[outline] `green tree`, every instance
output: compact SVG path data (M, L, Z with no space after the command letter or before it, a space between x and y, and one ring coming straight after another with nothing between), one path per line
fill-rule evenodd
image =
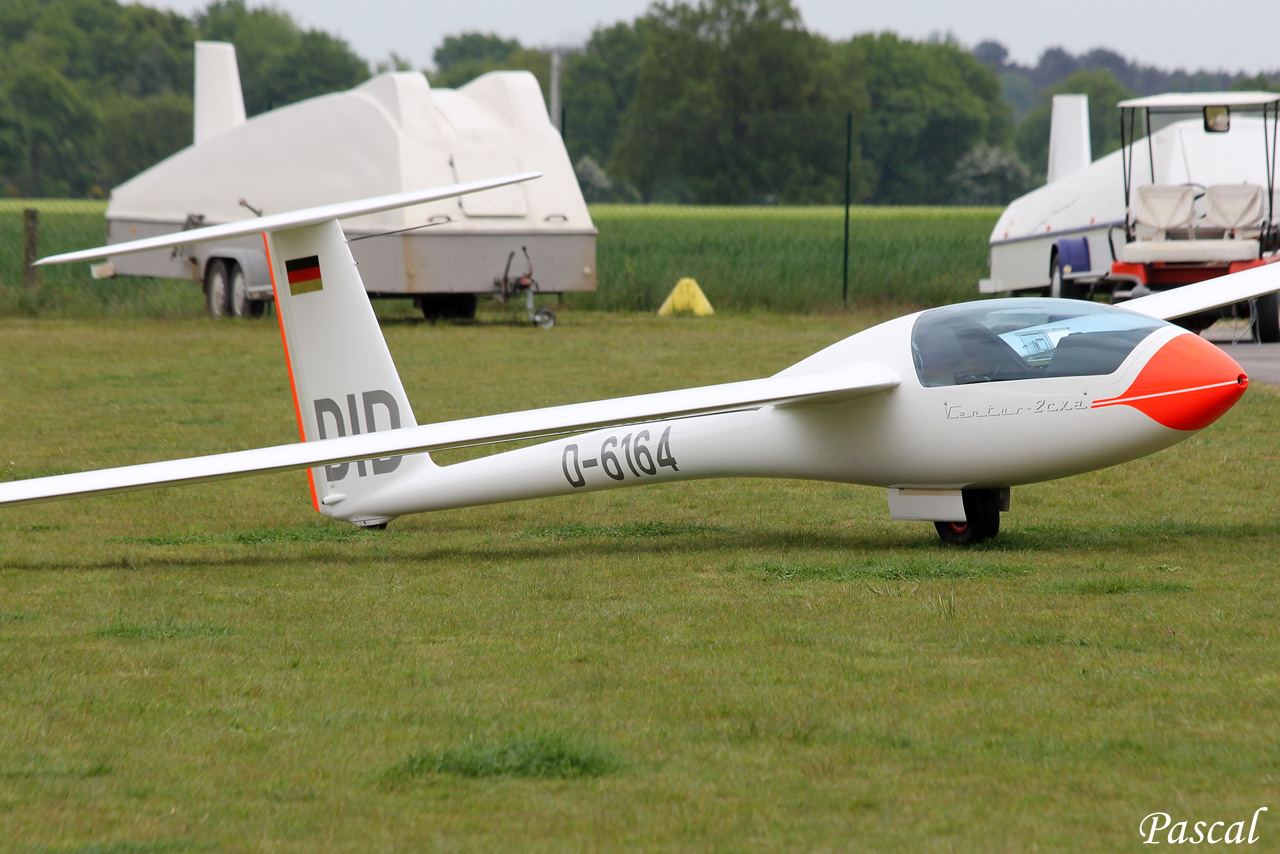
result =
M16 181L23 168L25 161L25 136L21 117L4 92L0 90L0 183L2 191L7 194L15 194L19 192Z
M959 159L980 145L998 146L1007 142L1010 130L1009 107L1001 98L1000 82L995 73L957 45L949 43L914 43L890 33L857 36L839 48L865 70L871 107L860 129L861 149L872 165L870 201L883 204L922 204L947 203L951 196L954 173Z
M501 70L512 71L528 71L536 77L545 99L549 96L550 73L550 54L546 51L524 47L516 40L504 40L495 35L475 33L466 33L459 36L449 36L433 54L436 70L427 74L433 88L457 88L488 72Z
M489 71L507 68L508 59L523 48L519 41L503 39L494 34L469 32L454 36L447 36L433 54L434 71L428 74L431 85L444 88L456 88Z
M101 189L108 190L191 144L193 120L193 104L190 97L170 91L140 98L121 95L111 95L101 103L101 150L111 156L103 156L104 168L99 178Z
M1053 94L1086 94L1089 100L1090 141L1092 155L1095 159L1120 148L1120 132L1116 106L1120 100L1133 97L1133 93L1118 82L1109 70L1086 70L1073 73L1060 83L1043 93L1041 104L1026 115L1016 130L1016 149L1024 162L1028 164L1039 182L1043 181L1047 170Z
M69 80L82 81L95 92L117 91L140 96L166 91L190 90L192 75L192 46L195 31L190 21L176 14L135 5L123 6L115 0L5 0L0 6L0 42L6 54L16 50L24 53L24 61L36 60L47 63Z
M248 111L253 113L322 93L349 88L368 77L368 67L343 41L323 32L301 29L289 16L271 8L249 9L242 0L215 0L193 20L137 4L123 5L117 0L0 0L0 183L25 194L72 195L101 192L190 142L193 42L199 38L223 39L236 43Z
M806 31L791 0L704 0L696 6L684 2L654 6L638 24L645 46L639 68L636 93L623 118L610 163L610 172L637 187L647 200L666 198L708 203L835 201L843 193L844 113L861 112L866 101L857 79L840 73L828 42Z
M565 58L562 82L562 101L565 112L564 140L575 162L586 156L599 165L608 162L623 114L635 96L644 44L637 26L619 22L611 27L595 29L581 53L571 54Z
M1030 170L1014 153L1006 149L981 144L957 161L953 181L953 192L952 203L964 205L1005 205L1032 189Z
M14 173L5 177L25 195L81 196L89 191L100 171L96 156L96 137L99 127L98 116L80 88L53 68L39 65L24 65L5 80L5 95L17 120L9 135L18 152L13 161Z
M1242 76L1233 82L1230 87L1232 91L1249 91L1280 92L1280 83L1263 73L1250 77Z
M6 103L0 123L0 179L15 190L34 195L76 195L98 193L112 184L109 165L120 153L102 135L111 111L191 88L192 44L196 34L191 22L179 16L139 6L122 6L114 0L8 0L0 6L0 82Z

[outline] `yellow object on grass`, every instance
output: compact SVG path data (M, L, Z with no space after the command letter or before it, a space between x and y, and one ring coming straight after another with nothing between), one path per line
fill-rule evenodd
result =
M691 312L697 316L708 316L714 314L713 308L694 279L690 278L682 278L675 287L658 310L659 316L668 316L682 312Z

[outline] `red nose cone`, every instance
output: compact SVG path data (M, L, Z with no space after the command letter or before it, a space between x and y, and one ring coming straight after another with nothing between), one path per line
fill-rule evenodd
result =
M1237 363L1216 346L1198 336L1188 333L1170 340L1151 357L1131 386L1119 397L1094 402L1094 408L1124 404L1137 409L1164 426L1174 429L1188 431L1200 430L1212 423L1234 405L1247 388L1248 378Z

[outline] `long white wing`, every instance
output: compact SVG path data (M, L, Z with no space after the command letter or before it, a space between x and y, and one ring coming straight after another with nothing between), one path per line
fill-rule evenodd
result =
M830 373L784 376L472 418L333 439L19 481L0 484L0 505L13 505L203 482L346 462L572 432L604 426L758 408L766 405L794 406L846 400L891 390L899 384L898 377L882 366L867 363Z
M496 178L350 201L216 225L101 247L55 255L40 259L35 265L70 263L149 251L260 233L278 231L394 209L480 191L541 177L541 172L526 172Z
M1280 263L1269 264L1201 282L1182 286L1120 303L1121 307L1158 319L1169 320L1248 300L1272 292L1280 291Z

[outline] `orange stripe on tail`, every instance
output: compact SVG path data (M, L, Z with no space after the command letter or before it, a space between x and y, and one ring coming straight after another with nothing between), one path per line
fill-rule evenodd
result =
M271 255L271 246L266 233L262 234L273 293L277 310L277 317L280 330L284 355L301 441L307 442L303 421L287 336L284 328L274 267ZM320 513L320 506L312 468L306 470L313 509Z

